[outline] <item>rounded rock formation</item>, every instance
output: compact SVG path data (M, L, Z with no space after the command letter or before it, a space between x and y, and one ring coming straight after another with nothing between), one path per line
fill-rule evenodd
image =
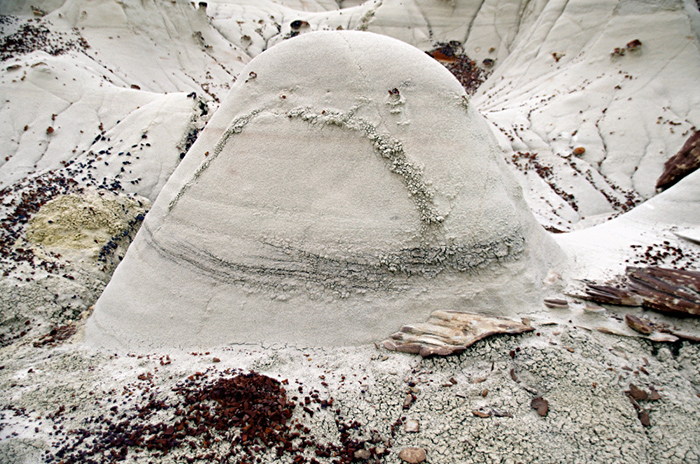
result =
M164 188L97 305L85 331L88 344L111 347L209 346L233 343L291 343L296 345L357 344L382 339L406 322L422 320L435 309L479 311L503 315L527 312L529 307L539 308L541 279L559 255L558 248L535 221L510 176L489 127L469 102L459 82L441 65L410 45L372 33L336 31L310 33L278 44L250 62L215 115Z

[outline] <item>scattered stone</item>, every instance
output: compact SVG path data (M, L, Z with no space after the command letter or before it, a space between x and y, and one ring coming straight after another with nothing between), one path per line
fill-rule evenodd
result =
M630 384L630 390L626 392L629 396L638 401L641 400L646 400L649 398L649 394L646 391L639 388L633 384Z
M276 454L276 462L307 462L306 456L310 454L324 458L337 457L338 462L350 463L357 459L371 459L373 447L377 457L381 455L374 446L386 444L377 433L371 439L357 440L355 431L367 433L358 421L344 422L336 415L337 433L340 437L340 443L328 443L311 435L311 430L297 421L290 420L296 407L301 407L310 417L315 404L325 409L333 401L307 397L302 404L288 398L284 386L287 381L279 381L255 372L241 373L227 370L216 375L212 370L190 375L172 389L177 395L168 402L152 395L130 411L127 407L116 422L102 416L86 421L83 426L65 433L65 439L57 450L52 451L44 462L92 462L143 461L139 457L140 450L147 449L158 453L156 461L196 462L239 462L240 455L261 456ZM167 409L174 410L174 416L157 420L152 417ZM63 405L51 416L55 418L69 411ZM153 377L150 372L139 376L139 380L152 382ZM231 445L213 449L212 443L227 444ZM178 449L178 457L165 456ZM117 405L110 409L116 414ZM299 386L297 392L302 393L303 387ZM209 453L205 459L203 452Z
M651 323L636 316L631 314L625 314L625 320L628 326L634 330L642 334L647 335L651 334L654 330Z
M426 461L426 453L424 449L419 447L409 447L403 449L399 454L399 458L405 462L412 464L417 464Z
M53 56L56 56L64 54L71 50L82 51L90 47L85 40L76 34L71 39L69 39L53 32L43 24L32 25L30 19L27 23L21 24L16 32L7 34L0 38L0 61L5 61L9 59L33 52L37 50L41 50ZM38 8L32 7L33 12L37 16L43 16L44 12Z
M472 413L475 416L482 418L487 418L491 416L491 412L486 412L478 410L473 410Z
M586 151L584 147L576 147L575 149L574 147L573 153L576 155L583 155L585 152Z
M420 425L418 421L414 419L409 419L405 421L404 427L405 431L409 433L415 433L419 432L420 428Z
M403 405L403 409L408 409L415 400L417 398L412 394L410 393L406 395Z
M620 288L607 285L600 285L588 283L585 291L586 295L579 296L588 300L610 304L630 306L641 306L663 312L681 314L700 315L700 272L650 266L645 268L639 268L631 267L627 268L627 277L626 288ZM638 322L632 317L632 328ZM649 329L641 327L642 331ZM629 326L631 320L627 319Z
M33 347L50 346L56 346L73 336L77 330L76 324L69 324L54 328L48 333L33 343Z
M642 425L647 427L650 426L650 417L648 411L644 410L639 410L638 415L639 419L642 424Z
M626 49L629 51L636 51L642 48L642 42L638 39L634 39L626 44Z
M297 31L303 28L309 28L310 24L306 21L302 20L295 20L290 23L290 28Z
M657 181L656 188L660 190L664 190L670 187L700 167L700 131L695 131L686 141L680 150L673 156L667 160L664 166L664 171Z
M692 334L686 332L680 331L673 329L663 329L662 332L669 334L678 338L684 340L696 343L700 343L700 335Z
M433 312L425 323L403 326L399 332L392 335L392 340L383 343L386 348L403 352L418 353L423 357L436 356L443 356L460 353L477 341L495 334L518 334L535 330L531 326L505 318L454 311L440 310Z
M457 79L469 94L473 94L486 79L489 73L477 66L476 62L468 57L465 53L461 43L452 41L448 43L438 43L436 49L426 52L430 56L444 65ZM492 67L496 63L491 59L487 58L482 62L484 66L488 68Z
M609 286L592 284L588 284L585 291L586 295L581 296L582 298L600 303L627 306L641 306L643 301L641 297L628 290Z
M648 339L652 341L659 342L666 342L671 343L675 342L679 340L679 337L676 336L671 334L665 333L657 333L655 332L648 336Z
M567 309L569 308L569 304L566 300L557 298L545 298L544 300L544 304L548 307L554 309Z
M612 51L610 55L611 57L611 59L621 57L625 55L625 48L615 47Z
M645 268L627 268L629 288L643 299L643 306L663 312L680 313L695 315L700 315L700 297L698 293L700 286L700 272L663 268L652 266Z
M599 332L612 335L624 336L628 336L630 335L622 331L614 329L609 327L601 326L602 327L598 327L594 328Z
M540 416L545 417L548 413L548 401L540 397L536 397L531 401L531 405L533 409L535 409Z

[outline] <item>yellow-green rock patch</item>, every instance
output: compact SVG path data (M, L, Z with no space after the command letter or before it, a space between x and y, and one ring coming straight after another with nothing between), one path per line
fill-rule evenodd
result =
M146 198L122 195L105 192L89 191L81 194L62 195L46 203L30 221L26 233L26 238L30 243L41 246L52 251L67 252L85 252L96 259L104 247L111 242L120 241L137 228L151 204Z

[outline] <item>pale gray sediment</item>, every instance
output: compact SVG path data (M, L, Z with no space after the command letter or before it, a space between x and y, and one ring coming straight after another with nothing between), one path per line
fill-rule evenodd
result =
M379 462L398 464L400 450L413 445L425 449L429 463L456 463L697 462L700 452L700 440L695 432L700 426L697 413L700 366L700 345L685 343L670 345L594 333L566 325L536 326L537 332L514 336L501 336L484 339L457 356L425 359L366 346L347 348L312 348L241 346L213 349L208 354L171 351L164 365L165 352L140 357L91 352L73 344L50 350L17 345L0 350L0 392L3 404L24 410L25 414L3 409L0 462L42 462L42 452L62 445L72 428L91 428L85 419L100 416L118 418L120 413L144 405L150 393L161 399L175 398L172 386L198 371L212 375L227 368L254 370L277 379L288 379L287 395L304 396L317 389L320 399L334 398L333 407L324 410L313 406L313 417L296 407L294 415L320 440L337 441L339 436L335 420L339 417L361 423L354 436L367 439L376 432L387 443L388 454ZM645 428L625 392L631 384L660 392L661 400L639 402L649 413L651 424ZM531 407L531 400L540 395L549 402L549 412L543 418ZM415 419L420 425L420 432L406 432L401 424L390 431L400 418ZM127 462L147 462L150 456L147 452L130 447ZM157 462L183 462L187 450L172 450ZM263 462L287 462L287 458L260 451ZM151 421L169 420L173 412L165 410ZM406 396L412 393L416 397L405 410ZM482 411L489 417L478 417L473 411ZM304 395L297 394L298 386L304 386ZM64 426L53 431L54 422ZM117 405L117 415L108 411Z

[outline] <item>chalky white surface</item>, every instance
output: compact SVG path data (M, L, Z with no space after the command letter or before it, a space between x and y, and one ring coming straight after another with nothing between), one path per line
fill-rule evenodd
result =
M292 34L291 21L306 21L302 35L318 30L361 29L394 37L425 50L452 39L465 43L465 52L479 63L487 57L495 60L494 72L470 102L489 121L532 211L542 224L576 233L554 236L569 258L569 269L558 282L613 277L641 256L637 245L663 251L665 241L685 252L684 267L698 270L697 173L657 197L652 189L665 161L681 147L692 126L699 127L700 15L695 0L538 0L451 0L277 0L209 0L205 11L189 1L30 0L0 3L0 12L34 19L31 5L45 10L54 30L69 32L75 26L92 48L53 57L39 51L5 62L0 68L0 137L6 150L0 158L1 187L48 170L60 169L65 160L85 164L88 151L111 150L91 171L96 179L118 176L122 158L115 158L136 144L132 169L123 176L125 190L155 199L176 167L188 132L207 123L198 101L203 101L212 114L248 61ZM47 332L50 322L32 330L28 338L0 350L0 403L29 410L27 417L5 411L0 436L0 462L43 462L42 453L56 440L49 416L65 405L66 429L83 426L85 418L107 413L114 394L139 383L138 375L151 373L165 398L175 383L212 366L213 355L222 360L215 366L257 370L274 377L296 379L319 390L321 374L342 413L389 437L389 425L406 413L402 408L409 381L418 383L418 398L408 415L421 421L420 434L398 433L387 462L397 463L401 446L424 446L431 462L455 463L518 462L697 462L700 457L698 406L700 354L695 344L683 343L681 349L630 337L601 334L589 328L617 323L617 332L629 335L617 321L625 312L613 307L591 314L570 299L570 309L546 314L558 324L549 326L533 319L537 332L517 337L485 339L458 357L421 362L409 355L376 351L374 347L294 349L273 345L220 348L203 357L168 349L174 363L164 367L157 361L165 352L141 359L86 349L80 337L57 349L32 347L34 330ZM2 280L2 324L28 320L49 321L68 306L81 311L92 305L103 287L102 276L78 272L69 265L75 281L28 273ZM662 390L662 401L647 403L652 425L644 429L624 392L630 383ZM536 154L539 162L554 172L550 180L516 169L512 158L518 152ZM629 194L638 202L653 198L631 213L609 222ZM549 401L550 413L542 419L530 408L533 390ZM694 324L636 309L635 314L697 331ZM614 58L609 53L637 38L643 43L640 52ZM479 419L470 414L474 409L507 411L515 417ZM321 437L326 431L323 414L308 425ZM550 185L575 196L576 209ZM570 156L576 146L587 150L579 157ZM50 138L45 131L51 124L56 130ZM551 297L566 297L556 287ZM508 373L515 368L517 383Z
M420 320L436 309L470 309L521 315L538 306L541 281L558 258L557 248L529 213L517 185L507 173L498 147L482 117L469 105L463 89L445 68L412 46L369 32L317 32L281 43L251 62L159 197L134 243L97 304L86 331L89 344L124 347L195 346L247 342L282 342L306 346L368 343L398 329L407 320Z

